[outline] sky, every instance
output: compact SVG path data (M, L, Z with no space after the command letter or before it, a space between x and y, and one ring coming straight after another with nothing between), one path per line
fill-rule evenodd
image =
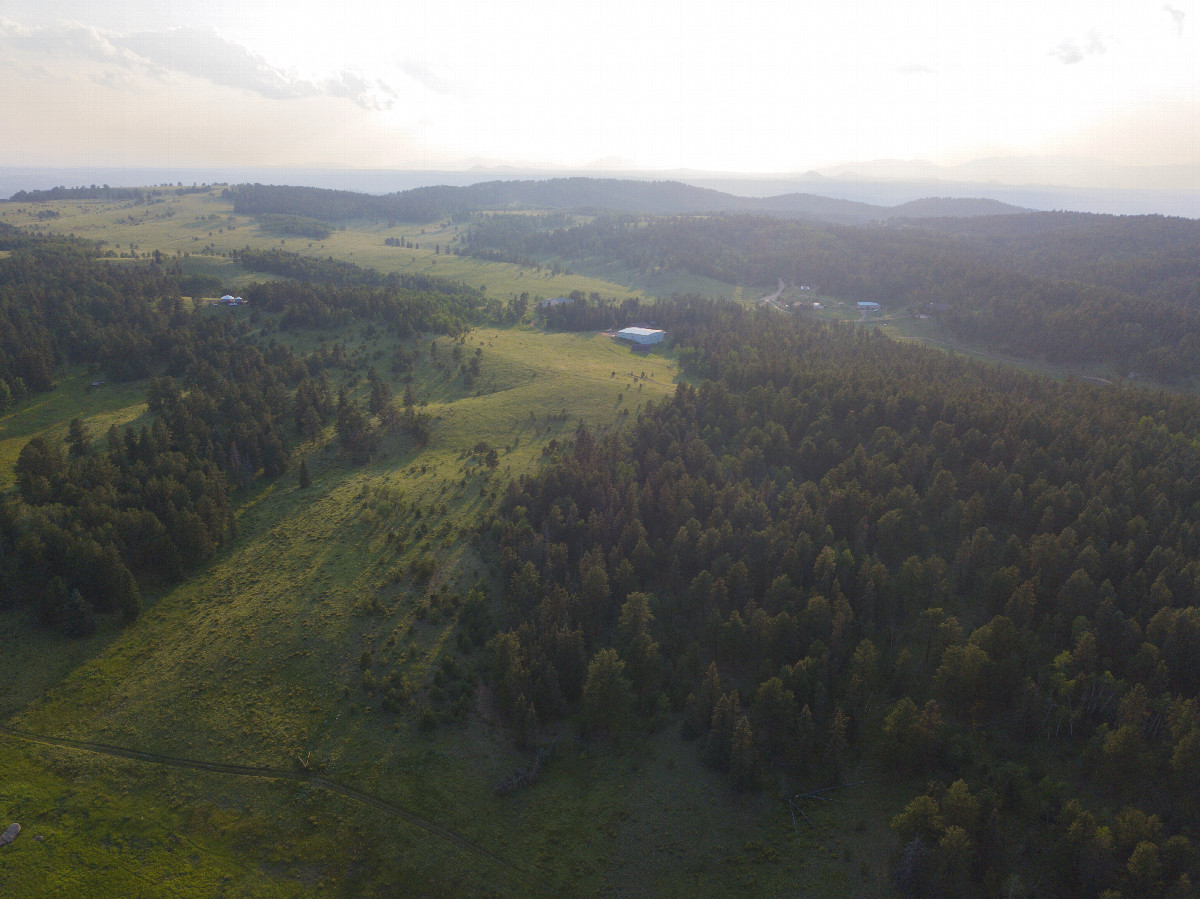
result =
M617 0L588 4L548 0L442 0L432 3L224 0L3 0L0 4L0 73L4 130L0 166L256 166L369 169L457 169L477 164L785 173L869 160L920 160L948 167L978 159L1070 157L1126 166L1176 167L1183 182L1200 170L1200 0L741 0Z

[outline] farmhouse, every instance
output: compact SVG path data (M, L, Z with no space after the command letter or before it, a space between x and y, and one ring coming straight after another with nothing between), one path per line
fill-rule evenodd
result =
M560 296L542 300L539 304L539 307L544 308L553 307L574 302L573 298Z
M661 343L665 336L666 331L641 327L628 327L617 332L616 336L621 339L627 340L640 345L651 345Z
M866 301L860 301L855 304L857 309L863 312L878 312L881 308L880 304L876 302Z

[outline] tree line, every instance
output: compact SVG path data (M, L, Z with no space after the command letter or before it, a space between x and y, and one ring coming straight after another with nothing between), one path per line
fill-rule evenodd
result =
M101 186L96 185L72 187L58 186L49 189L35 190L19 190L10 197L9 202L17 203L24 202L37 203L70 200L86 200L133 201L138 204L143 204L164 194L164 190L151 188L111 187L106 184ZM186 192L199 192L203 189L190 189Z
M55 372L61 365L81 363L105 369L114 379L146 378L154 365L166 359L172 330L186 325L187 314L183 311L176 279L161 266L126 266L109 264L95 259L96 248L86 242L65 238L32 237L0 225L0 248L10 251L0 264L0 411L30 393L50 390Z

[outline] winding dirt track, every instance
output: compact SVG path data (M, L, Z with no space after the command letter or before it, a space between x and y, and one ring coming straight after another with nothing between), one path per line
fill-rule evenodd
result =
M781 277L778 281L778 290L773 294L761 297L755 303L763 305L771 305L783 311L779 305L778 300L785 288L785 283Z
M245 766L163 755L130 748L32 733L0 725L0 734L38 744L116 757L171 767L262 779L294 781L309 783L399 818L439 839L454 845L514 874L544 892L551 892L548 886L528 872L446 827L378 797L336 781L314 774L283 769Z

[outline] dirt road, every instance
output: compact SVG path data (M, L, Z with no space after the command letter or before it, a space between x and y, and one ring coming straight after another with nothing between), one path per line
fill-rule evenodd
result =
M769 304L782 311L782 307L779 305L778 300L785 288L785 283L782 279L778 279L778 290L773 294L761 297L756 301L758 304L765 305Z

